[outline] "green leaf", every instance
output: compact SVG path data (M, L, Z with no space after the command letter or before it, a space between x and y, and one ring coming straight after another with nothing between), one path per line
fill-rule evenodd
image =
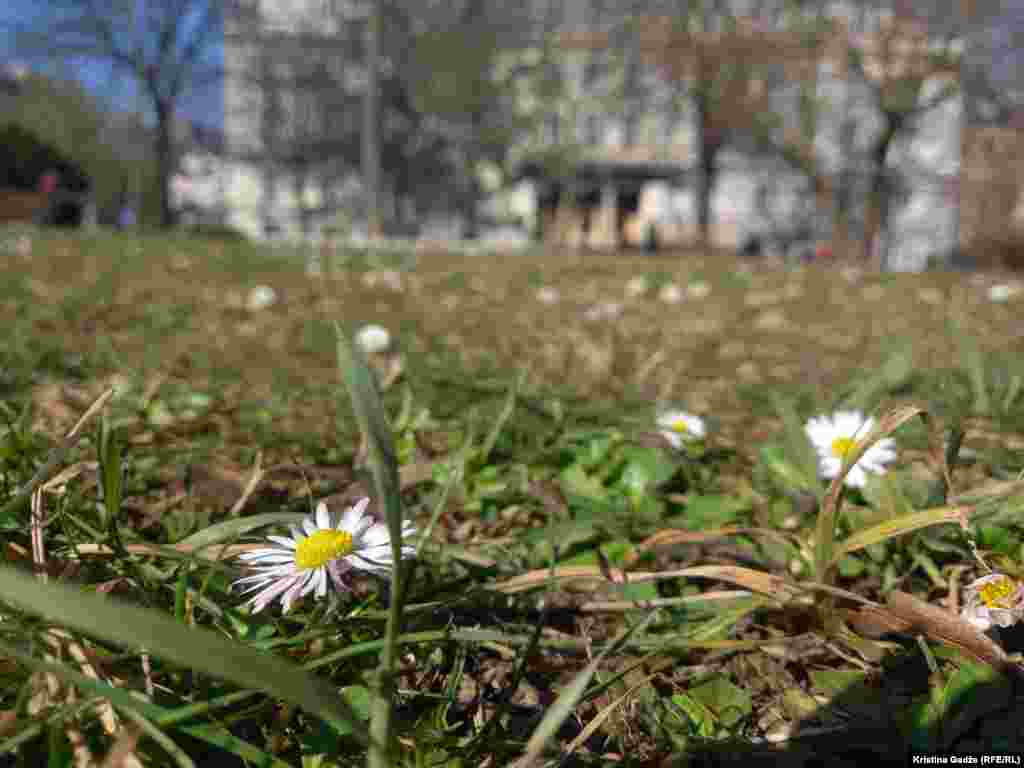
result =
M817 478L810 475L796 464L788 459L782 446L775 444L762 445L759 453L762 465L766 468L774 484L781 490L787 491L806 490L815 490L817 485Z
M635 496L643 495L669 480L675 472L676 467L662 452L656 449L637 446L623 446L621 456L625 463L618 484L625 489L628 494Z
M371 705L372 699L370 690L364 686L354 685L343 687L340 691L342 699L346 702L353 712L359 719L364 721L369 720L371 712ZM347 722L342 729L338 731L338 735L344 736L349 735L352 731L353 726Z
M589 499L604 500L607 495L607 490L596 477L588 475L580 464L574 463L562 470L559 475L559 480L562 488L565 493Z
M746 690L735 685L724 675L716 674L705 682L689 689L687 693L691 698L699 703L707 710L713 713L717 720L727 729L732 729L749 716L752 710L750 695Z
M715 734L715 715L711 710L700 702L685 693L672 694L671 701L683 711L689 720L691 731L697 736L703 738L712 738Z
M749 504L745 500L730 496L712 494L692 497L687 503L685 517L690 527L695 530L720 527L735 522L741 513L749 509Z
M862 682L866 676L865 672L858 670L838 669L840 670L809 670L809 674L812 690L832 697L844 692L852 686Z
M839 574L845 578L853 578L863 573L865 569L865 565L861 559L853 556L844 556L838 561L837 566Z

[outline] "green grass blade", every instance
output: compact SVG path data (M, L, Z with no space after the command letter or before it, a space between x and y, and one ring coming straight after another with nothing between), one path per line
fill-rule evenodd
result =
M402 513L398 465L393 438L375 379L360 348L352 343L336 322L335 326L339 367L350 396L354 413L368 447L368 458L377 495L381 503L389 533L394 566L391 578L390 602L384 647L381 653L372 708L370 730L372 744L381 748L371 748L368 765L372 768L386 768L390 764L387 752L391 741L391 715L398 642L402 611Z
M205 629L183 626L171 618L137 607L61 585L42 584L9 568L0 568L0 599L26 612L41 616L51 621L129 648L146 648L147 652L188 668L236 683L246 688L254 688L292 703L336 726L355 724L358 738L359 719L344 704L330 687L291 664L221 637Z
M535 765L546 745L550 742L583 697L594 675L605 657L623 647L629 638L646 627L653 619L658 612L652 611L643 621L625 630L587 665L561 693L540 722L528 741L523 758L516 764L516 768L528 768Z

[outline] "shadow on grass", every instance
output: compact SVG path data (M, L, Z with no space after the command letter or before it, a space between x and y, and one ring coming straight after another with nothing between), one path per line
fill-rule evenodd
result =
M996 754L1012 755L1019 761L1024 753L1024 685L980 666L970 667L978 673L974 682L959 685L972 675L946 671L943 684L933 678L923 655L911 641L905 650L884 659L879 671L868 672L830 698L829 702L798 722L789 739L775 743L737 740L696 745L686 753L677 755L667 764L675 768L686 766L797 766L913 765L913 755ZM1003 637L1009 647L1017 644L1024 634L1016 631L1013 638Z

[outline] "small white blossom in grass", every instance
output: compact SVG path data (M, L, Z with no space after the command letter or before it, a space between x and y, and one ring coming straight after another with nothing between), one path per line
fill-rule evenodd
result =
M669 282L662 286L659 292L659 300L665 303L672 304L676 304L681 302L683 297L681 289L675 283Z
M312 592L316 598L326 597L330 591L349 591L348 574L361 571L387 578L393 566L389 532L385 523L377 523L365 512L370 500L365 497L338 517L330 513L325 503L318 504L314 515L307 516L300 526L291 526L291 536L267 536L273 545L239 555L257 572L237 580L233 586L243 587L243 593L258 592L247 602L256 614L279 597L285 612L298 600ZM403 540L416 532L412 523L404 523L402 531ZM402 557L410 556L415 552L413 546L402 544Z
M1021 292L1021 285L1018 283L1002 283L993 285L988 289L988 297L991 302L998 303L1005 303Z
M845 455L854 448L858 439L865 437L874 427L874 420L856 411L841 411L829 416L811 418L805 426L805 430L819 456L819 471L826 479L832 479L839 474ZM885 464L896 458L895 443L891 438L884 438L873 445L850 470L843 483L852 487L864 487L869 474L884 474L886 470Z
M699 417L681 410L671 410L661 413L657 418L657 424L666 440L677 450L681 448L684 442L702 439L706 433L704 421Z
M391 341L391 336L387 329L379 325L374 324L370 324L362 327L356 334L355 340L358 345L368 354L380 353L386 351L390 347Z
M966 603L961 612L961 616L981 631L986 631L993 625L1008 627L1020 620L1024 614L1024 586L1003 574L994 573L976 580L966 587Z
M646 294L648 287L647 277L640 275L632 278L627 283L625 291L627 298L633 299Z
M402 292L403 286L402 275L396 270L369 270L363 274L362 279L363 284L368 288L375 288L380 285L389 290L395 292Z
M687 288L687 293L689 297L696 299L702 299L708 296L711 292L711 286L707 281L699 280L689 284Z
M553 305L559 302L560 298L560 293L556 288L549 286L544 286L539 288L536 294L537 300L543 304L549 305Z
M273 305L277 300L277 293L272 287L265 285L260 285L251 289L246 300L246 307L249 311L254 312L260 311Z
M587 309L584 314L584 319L592 322L606 320L615 320L621 315L623 307L621 303L612 301L604 301L596 304Z

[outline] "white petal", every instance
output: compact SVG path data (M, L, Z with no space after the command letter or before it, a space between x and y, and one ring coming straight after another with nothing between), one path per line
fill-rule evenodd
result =
M359 527L370 501L369 497L364 497L346 511L340 524L340 528L352 533Z
M273 535L268 535L267 539L293 551L296 547L296 543L294 539L288 537Z
M256 551L239 555L239 559L250 563L255 567L287 563L293 563L295 559L294 553L283 553L279 551Z
M390 536L388 528L384 523L375 523L367 530L363 534L361 538L360 545L356 548L360 549L385 545L390 542Z
M303 519L302 524L304 530L307 536L311 536L317 532L318 528L315 521L312 516Z
M847 475L844 481L846 485L853 487L862 488L865 484L867 479L867 475L859 466L855 465Z
M329 529L333 527L331 523L331 516L327 506L324 502L320 502L316 507L315 520L316 524L319 529Z
M833 456L826 456L821 458L821 473L825 478L832 479L838 475L842 465L841 459Z

